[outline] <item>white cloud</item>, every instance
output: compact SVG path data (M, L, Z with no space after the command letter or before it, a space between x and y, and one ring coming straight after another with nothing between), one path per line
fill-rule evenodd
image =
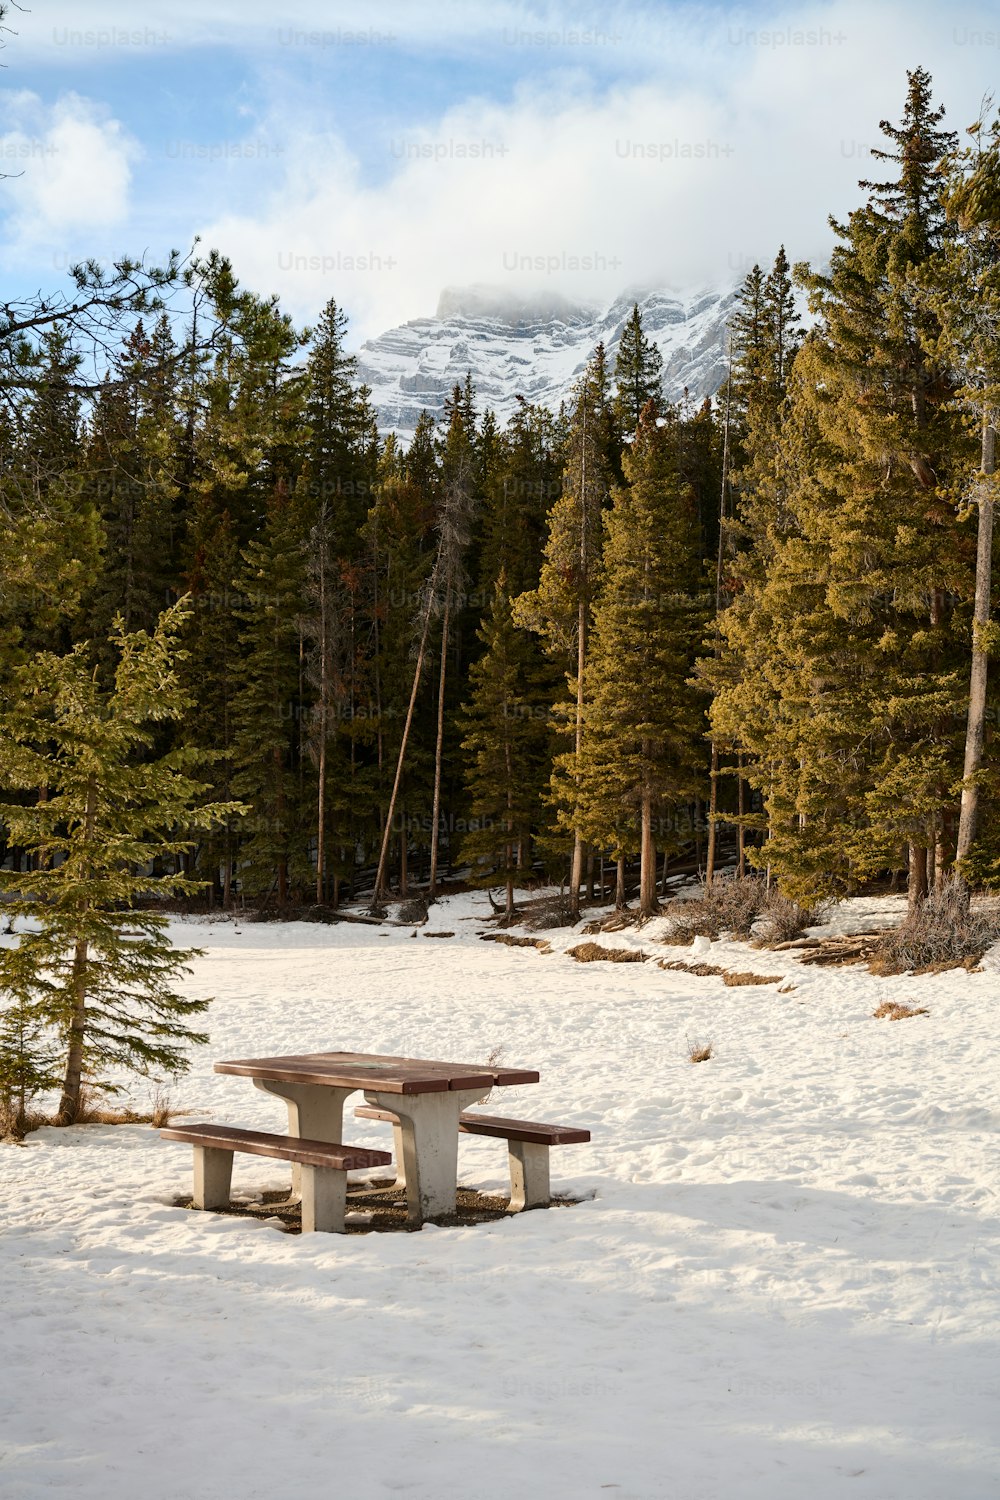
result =
M79 230L101 230L123 224L128 217L131 164L139 153L135 143L117 120L110 118L105 108L74 93L62 95L52 106L44 105L36 94L24 92L5 95L6 115L15 125L0 137L0 162L3 170L18 177L8 185L7 250L15 258L22 257L40 245L48 246Z
M816 0L784 10L625 4L596 7L520 0L386 0L366 8L352 0L187 0L147 0L139 26L131 0L87 0L52 0L44 14L19 17L17 47L39 64L72 55L78 65L134 57L141 27L163 37L145 43L176 50L218 44L245 52L253 97L269 96L269 114L244 109L258 134L281 143L282 155L250 170L257 201L215 194L193 177L180 223L177 206L144 213L142 241L187 243L190 229L231 256L246 285L278 293L299 320L310 321L331 294L347 308L356 339L432 310L445 284L493 283L518 291L545 288L585 300L609 299L629 284L732 282L757 258L768 262L782 240L792 258L823 258L830 248L827 214L846 215L861 199L856 180L872 174L869 146L880 142L878 119L900 115L908 67L927 66L957 128L972 120L1000 62L992 3L966 0L944 7L934 0ZM31 167L22 234L59 224L119 224L124 249L137 230L126 214L132 149L122 127L76 97L45 124L61 156ZM347 35L367 31L388 38L373 77L373 109L385 90L396 122L352 155L350 123L340 120L331 58L361 55ZM461 73L467 58L497 63L496 98L474 98ZM439 69L424 93L399 59ZM157 179L151 159L144 164L144 202L154 202ZM118 27L136 36L99 46L99 36ZM441 98L443 84L454 101L446 110L425 101ZM94 34L92 42L58 40L75 32ZM503 80L520 72L514 92Z
M411 126L380 141L389 174L371 186L333 131L317 135L299 118L294 100L275 99L273 129L283 129L292 165L283 183L250 212L214 214L202 227L205 239L232 255L245 282L264 291L277 291L298 318L311 318L330 294L347 307L357 337L433 310L442 285L487 282L522 290L544 286L583 299L610 298L626 286L664 282L684 287L735 280L757 257L769 262L782 240L792 258L823 258L831 246L827 214L845 215L861 198L856 181L871 174L870 144L882 144L877 120L901 115L908 67L928 65L957 125L972 119L1000 52L959 38L989 24L988 13L972 5L943 17L939 8L893 0L874 13L862 0L836 0L753 21L734 12L674 12L672 51L650 52L648 77L606 82L572 69L569 45L559 55L560 69L524 82L509 102L466 99L433 119L415 105Z

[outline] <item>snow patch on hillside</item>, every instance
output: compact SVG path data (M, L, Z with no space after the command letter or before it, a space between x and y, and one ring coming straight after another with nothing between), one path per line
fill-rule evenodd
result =
M686 389L696 403L715 392L725 377L726 327L737 296L733 288L686 293L630 288L601 310L574 304L553 292L519 296L501 287L446 288L435 317L412 320L365 343L359 353L359 377L370 386L381 432L394 431L407 441L423 408L439 419L448 393L471 372L480 407L494 410L502 426L514 412L518 396L555 410L569 395L598 342L603 340L613 364L621 334L634 304L639 305L645 333L660 349L664 363L664 392L670 400L680 399Z

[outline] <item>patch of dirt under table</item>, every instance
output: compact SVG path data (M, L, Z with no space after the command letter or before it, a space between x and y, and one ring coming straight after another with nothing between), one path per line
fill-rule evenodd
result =
M415 1227L407 1222L405 1189L391 1186L360 1185L348 1192L346 1233L365 1234L373 1232L413 1232ZM300 1202L282 1191L263 1192L255 1199L237 1198L225 1209L218 1209L211 1212L278 1222L283 1232L301 1234ZM509 1198L481 1193L474 1189L459 1186L457 1196L457 1213L433 1219L434 1224L445 1227L462 1227L499 1220L511 1216ZM567 1207L578 1201L567 1196L550 1199L550 1207ZM186 1196L173 1200L176 1207L193 1208L192 1197ZM359 1215L352 1223L351 1215Z

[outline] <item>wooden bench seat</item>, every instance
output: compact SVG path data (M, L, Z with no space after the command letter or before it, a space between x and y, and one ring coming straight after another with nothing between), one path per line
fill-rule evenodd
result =
M300 1167L301 1177L302 1231L345 1232L347 1172L386 1165L393 1160L389 1152L207 1123L197 1123L160 1129L161 1138L188 1144L194 1148L194 1206L200 1209L223 1209L229 1206L234 1152L238 1152L286 1160Z
M507 1139L511 1184L510 1207L512 1211L548 1206L551 1198L550 1185L549 1150L552 1146L590 1142L590 1132L580 1128L496 1117L465 1111L459 1115L459 1133ZM399 1174L401 1159L398 1117L389 1110L367 1106L357 1106L355 1117L386 1121L393 1124L396 1137L397 1172Z

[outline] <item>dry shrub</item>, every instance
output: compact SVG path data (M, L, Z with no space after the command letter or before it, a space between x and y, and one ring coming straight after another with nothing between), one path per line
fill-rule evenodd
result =
M765 879L755 876L717 877L710 886L704 885L698 898L675 899L665 905L664 912L672 921L671 929L662 941L674 945L688 944L699 935L715 940L727 931L739 939L748 940L757 925L760 946L768 947L794 938L815 921L817 914L800 906L773 888L768 891Z
M546 930L573 925L574 921L567 898L563 895L540 897L524 903L520 924L532 930Z
M913 1016L930 1014L926 1008L911 1006L901 1002L887 1001L881 1003L873 1013L873 1018L883 1018L896 1021Z
M873 946L870 972L881 975L939 972L956 968L974 969L990 946L1000 940L1000 912L996 907L973 909L964 891L954 880L930 894L916 912L908 915L898 928L887 930Z
M637 917L635 913L620 910L616 910L602 918L591 921L582 927L582 932L586 935L594 935L604 932L615 932L639 925Z
M689 1060L692 1064L707 1061L713 1056L713 1046L710 1042L706 1044L696 1043L691 1045L688 1055Z
M805 908L773 888L768 897L756 935L759 945L763 947L774 947L780 944L792 941L802 935L807 927L814 925L821 919L820 910Z
M603 961L619 963L643 963L647 955L635 950L604 947L593 942L579 944L567 950L568 954L579 962L584 963Z
M51 1122L46 1116L29 1108L21 1110L18 1103L12 1100L0 1100L0 1144L20 1144L29 1133Z
M427 901L421 896L402 903L398 908L396 914L396 920L404 924L419 924L427 921L429 911Z

